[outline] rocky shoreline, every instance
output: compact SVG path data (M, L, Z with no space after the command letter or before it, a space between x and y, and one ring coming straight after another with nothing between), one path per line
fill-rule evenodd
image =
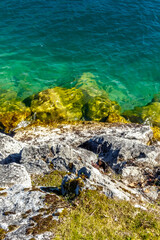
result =
M59 220L59 216L64 209L69 208L67 201L61 200L67 197L71 202L82 191L88 189L98 191L110 198L129 201L132 205L146 211L148 204L156 204L156 211L159 212L160 190L160 146L159 142L153 141L153 133L150 127L145 125L131 124L113 124L89 122L75 125L74 124L66 125L60 124L57 128L37 126L18 129L13 137L0 133L0 229L1 239L53 239L54 234L51 230L55 224ZM53 176L58 178L54 182L58 184L53 185ZM39 226L40 232L35 226Z

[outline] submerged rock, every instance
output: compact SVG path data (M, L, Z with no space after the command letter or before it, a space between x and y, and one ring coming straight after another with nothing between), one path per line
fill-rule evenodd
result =
M34 114L35 114L35 118L40 120L43 122L57 121L56 120L60 121L64 120L68 121L79 120L82 118L83 96L82 91L78 89L72 88L73 89L68 89L57 87L56 87L52 89L48 89L41 92L34 96L33 100L31 102L31 109Z
M150 124L151 125L160 127L160 102L152 102L147 105L142 107L136 107L132 110L125 111L123 114L123 116L131 121L131 122L142 123Z
M25 104L15 98L17 97L13 95L14 94L9 95L9 93L5 93L7 94L1 94L0 97L0 129L5 130L5 132L9 132L13 130L19 123L27 118L31 113L29 108L25 106Z
M41 121L42 122L49 123L53 121L75 121L83 119L87 120L102 121L106 121L109 116L110 116L109 122L127 122L124 118L120 116L120 106L115 102L110 100L107 93L102 89L99 88L95 80L93 75L89 73L84 73L81 77L77 82L76 86L74 88L68 89L57 87L50 89L45 90L37 94L27 98L23 101L26 105L31 108L32 113L32 117Z
M76 88L81 89L84 95L84 103L85 101L84 110L84 118L88 120L99 121L107 121L110 114L113 113L120 116L120 106L115 102L110 100L108 96L107 92L102 89L100 89L97 83L93 74L89 73L84 73L78 81L76 85ZM112 117L112 122L114 122L114 117ZM111 123L111 119L110 117L110 121ZM120 120L120 119L121 118L117 119Z

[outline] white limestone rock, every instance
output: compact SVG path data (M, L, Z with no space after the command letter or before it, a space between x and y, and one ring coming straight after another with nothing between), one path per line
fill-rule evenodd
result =
M19 162L20 152L22 149L26 144L23 143L18 141L11 137L6 135L7 134L0 133L0 163L5 163L14 161L15 162Z
M9 187L16 184L17 185L21 185L23 187L27 188L31 187L31 180L30 176L26 170L25 167L19 164L15 163L10 163L12 164L6 164L0 165L0 185L1 187L5 187L7 186Z

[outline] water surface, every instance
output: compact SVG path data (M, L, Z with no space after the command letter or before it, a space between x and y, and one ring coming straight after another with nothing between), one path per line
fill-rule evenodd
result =
M160 0L131 0L48 0L4 0L0 2L0 88L16 91L19 98L24 98L38 91L56 86L71 87L75 85L79 77L85 72L93 73L99 86L108 92L111 99L119 102L123 109L129 109L135 106L141 106L150 102L154 94L160 91Z

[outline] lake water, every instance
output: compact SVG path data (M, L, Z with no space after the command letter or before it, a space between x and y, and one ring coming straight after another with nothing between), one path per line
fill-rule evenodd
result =
M0 5L0 90L9 89L17 92L18 97L23 99L28 96L44 89L56 86L60 86L69 88L74 86L83 73L88 72L93 74L99 87L107 91L111 99L117 101L122 107L122 109L130 109L136 106L141 106L150 102L154 94L160 92L160 0L154 0L151 1L145 0L58 0L1 0Z

